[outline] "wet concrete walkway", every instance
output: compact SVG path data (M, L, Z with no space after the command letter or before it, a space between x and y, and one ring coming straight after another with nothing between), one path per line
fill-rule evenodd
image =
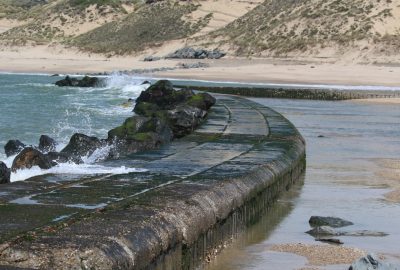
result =
M179 219L179 215L186 214L189 206L183 204L202 192L208 190L229 179L251 177L251 172L268 163L272 169L262 173L270 175L304 155L304 144L296 129L279 114L261 105L245 99L221 95L217 96L218 102L213 108L206 123L192 134L156 150L140 153L115 161L103 162L108 166L122 166L139 168L143 171L121 175L97 175L93 176L49 175L42 176L0 187L0 265L17 265L21 267L65 267L64 262L70 262L73 266L76 260L100 267L108 265L118 265L125 269L134 265L139 268L135 251L140 253L149 241L155 241L159 249L145 252L143 263L148 262L155 253L166 249L165 245L172 246L182 241L182 236L177 234L176 228L169 228L165 219ZM207 220L207 215L201 212L216 208L209 199L209 205L200 207L201 211L191 214L193 219L206 219L197 223L203 224L184 234L185 241L195 241L199 230L211 225L216 220ZM150 226L154 231L145 230L140 237L137 232L151 219L152 224L165 224L163 229ZM173 210L175 217L163 215L164 208L170 204L182 211ZM126 241L117 237L122 234L136 237L138 241ZM175 237L172 239L154 239L154 234L161 235L160 230L165 232L165 237ZM246 185L241 182L234 185L241 190L250 189L250 184ZM100 261L100 253L117 261ZM60 256L66 256L60 265L51 260ZM225 216L235 207L232 202L226 213L220 215ZM87 256L82 256L81 250L86 250ZM260 181L254 176L251 181ZM64 252L68 249L68 257Z

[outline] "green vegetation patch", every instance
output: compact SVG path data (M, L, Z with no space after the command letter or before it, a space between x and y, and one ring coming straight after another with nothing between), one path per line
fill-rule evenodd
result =
M159 3L148 5L144 5L135 12L129 15L123 21L108 23L96 29L78 37L73 42L73 44L85 50L97 53L113 53L122 55L143 50L149 46L154 46L166 41L176 39L183 38L195 33L202 25L185 22L182 18L184 15L190 13L198 7L192 3L182 4L168 1L164 1Z

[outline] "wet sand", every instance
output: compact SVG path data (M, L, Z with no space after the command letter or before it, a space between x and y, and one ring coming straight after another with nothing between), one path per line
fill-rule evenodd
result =
M351 101L352 102L360 103L371 104L390 104L388 105L395 104L400 104L400 98L377 98L375 99L359 99Z
M340 265L338 264L350 264L354 261L361 257L366 255L366 252L358 249L334 245L309 245L298 243L294 244L287 244L275 245L270 248L270 250L274 251L291 253L299 255L307 258L309 264L313 266Z

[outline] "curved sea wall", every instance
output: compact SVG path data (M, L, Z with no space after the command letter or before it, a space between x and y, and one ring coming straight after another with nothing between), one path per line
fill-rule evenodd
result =
M282 98L299 99L322 100L341 100L358 99L381 98L400 98L400 91L382 90L345 90L335 89L313 88L309 88L300 87L302 88L288 87L265 87L261 86L257 87L249 86L204 86L184 84L176 83L174 87L194 89L201 91L205 91L214 93L238 95L241 96L269 98Z
M190 269L202 262L209 260L215 250L221 249L225 242L233 237L267 211L270 204L295 181L299 180L305 167L305 142L295 127L280 114L257 103L237 97L217 95L217 103L211 110L207 121L192 134L156 150L138 153L121 162L146 170L123 175L105 175L79 179L64 179L51 176L6 185L0 192L0 268L11 266L28 269Z

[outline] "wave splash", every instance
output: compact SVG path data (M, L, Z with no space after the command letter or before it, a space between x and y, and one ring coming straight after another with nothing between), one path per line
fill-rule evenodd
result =
M103 87L86 89L80 88L68 89L67 93L62 95L63 100L68 104L61 116L61 119L52 119L51 124L52 126L49 135L58 142L57 151L61 151L67 144L71 136L75 133L83 133L91 136L104 137L109 129L119 124L128 116L132 114L132 108L125 108L119 105L128 99L136 100L140 93L148 88L150 84L142 84L147 78L140 78L116 73L104 78L105 84ZM125 174L144 171L143 169L131 168L123 166L117 167L109 167L95 163L105 160L113 146L106 146L96 150L93 154L82 158L84 164L65 163L61 163L48 170L43 170L38 167L34 167L30 169L23 169L11 174L11 182L22 181L37 176L50 174L87 175L110 174ZM7 157L2 153L0 153L0 159L11 169L15 156ZM33 133L30 141L35 141L41 135ZM51 86L47 83L45 86L46 89ZM36 83L34 87L40 87ZM109 123L102 123L109 120Z

